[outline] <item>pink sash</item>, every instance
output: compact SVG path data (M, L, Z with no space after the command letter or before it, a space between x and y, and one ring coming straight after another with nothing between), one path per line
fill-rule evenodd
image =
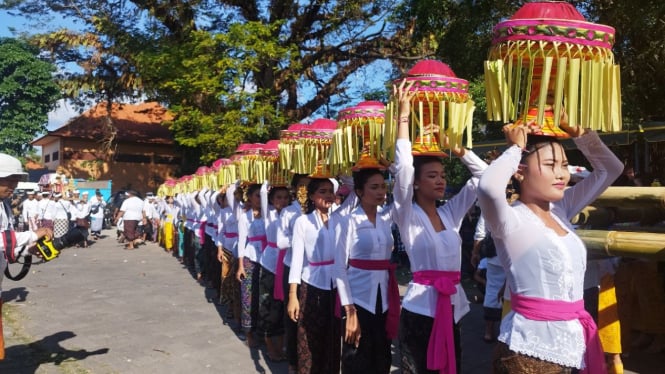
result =
M309 262L309 266L317 267L320 266L330 265L334 264L334 259L330 260L329 260L318 262Z
M387 270L389 275L388 286L388 310L386 318L386 329L387 337L391 340L398 336L397 335L399 327L400 303L400 298L397 280L395 274L396 264L390 263L390 260L373 260L349 259L349 265L359 269L368 270Z
M274 282L274 290L273 295L274 299L282 301L284 300L283 278L284 270L284 259L286 255L287 249L279 249Z
M336 292L335 295L335 300L336 298L334 309L334 314L336 318L341 318L341 302ZM320 266L330 265L334 264L334 259L330 259L332 260L328 260L319 262L309 262L309 266L317 267Z
M267 245L267 239L266 235L256 235L258 236L249 237L246 239L250 242L259 241L261 242L261 251L262 253L265 249Z
M434 321L428 345L427 360L427 368L431 370L439 370L439 373L456 374L455 348L454 343L452 306L450 296L457 292L456 285L460 283L461 272L428 270L415 272L413 275L413 282L422 285L432 286L437 290L438 295Z
M196 222L200 223L199 232L199 243L202 245L204 245L205 241L205 231L206 221L198 221Z
M522 315L529 320L542 321L562 321L579 320L584 330L584 336L586 344L585 356L585 368L580 372L587 374L602 374L606 373L604 354L598 335L596 325L590 315L584 308L584 301L580 300L573 302L555 300L551 300L515 294L511 293L511 306L514 311Z
M236 232L225 232L224 235L224 237L229 239L233 238L237 238L238 237L238 233Z

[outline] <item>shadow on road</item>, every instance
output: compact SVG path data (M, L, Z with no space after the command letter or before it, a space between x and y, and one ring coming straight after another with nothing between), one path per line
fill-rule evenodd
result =
M17 345L6 347L5 361L0 361L0 373L27 374L32 374L36 373L38 368L43 364L51 363L58 366L76 365L76 362L83 360L89 356L105 354L109 352L109 348L103 348L92 351L88 351L84 349L76 350L70 350L61 346L60 342L76 336L72 331L62 331L34 342L26 344Z

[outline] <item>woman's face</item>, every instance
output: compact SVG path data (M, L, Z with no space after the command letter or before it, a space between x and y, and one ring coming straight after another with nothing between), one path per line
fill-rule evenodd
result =
M430 201L440 200L444 198L447 183L446 180L446 176L444 166L439 162L431 162L423 164L420 168L420 174L417 180L414 181L415 192L418 194L419 198Z
M330 208L335 200L335 197L332 183L328 182L329 183L321 183L317 189L310 195L310 198L314 204L315 209L320 210L326 210Z
M387 186L382 175L376 174L368 178L361 191L357 191L362 205L373 205L377 206L381 205L385 202L387 190Z
M287 189L281 188L277 191L275 191L272 197L272 201L271 202L275 209L280 210L287 206L289 204L290 196L289 192Z
M546 203L559 201L563 198L565 189L569 182L570 178L570 174L568 168L568 161L562 146L558 143L549 143L551 144L542 146L536 151L526 157L523 165L521 165L522 170L518 174L518 180L522 179L520 183L520 200L527 202L541 202Z
M248 197L248 201L250 204L252 209L258 210L261 209L261 204L260 191L261 190L257 189L251 193Z
M217 195L216 200L217 204L222 208L225 208L227 205L226 199L226 195L221 193Z

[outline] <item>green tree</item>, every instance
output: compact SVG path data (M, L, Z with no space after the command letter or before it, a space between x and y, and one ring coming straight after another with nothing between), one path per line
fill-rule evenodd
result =
M665 2L645 0L623 1L601 0L578 0L573 2L587 17L591 21L608 25L615 28L615 43L613 49L617 63L621 65L621 73L624 125L635 126L644 120L665 120L665 108L662 104L665 100L665 35L662 31L665 20Z
M229 154L238 143L244 141L261 141L276 137L278 129L287 124L315 116L328 108L335 97L344 97L350 85L347 79L355 72L380 59L405 60L415 59L408 41L410 30L390 22L394 2L387 0L315 1L304 5L295 0L274 0L267 2L255 0L190 1L120 0L105 1L73 0L64 5L58 0L4 0L3 6L37 19L55 15L77 20L83 31L61 30L34 38L39 46L51 52L60 64L76 63L82 68L62 78L71 96L85 94L110 101L125 97L157 98L175 112L176 118L170 125L179 143L197 153L206 162Z
M0 41L0 152L8 153L17 156L23 156L32 148L30 142L39 134L45 131L48 120L48 113L55 108L56 102L60 97L60 91L52 76L56 69L54 65L39 58L39 50L17 39L3 38Z

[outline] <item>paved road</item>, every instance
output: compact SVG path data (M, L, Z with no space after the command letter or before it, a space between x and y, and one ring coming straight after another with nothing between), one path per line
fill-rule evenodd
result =
M66 249L59 258L47 264L32 267L31 274L19 283L4 280L6 360L0 363L0 373L22 374L119 373L252 373L261 372L286 373L286 363L275 364L266 362L263 350L250 351L223 320L224 311L212 301L212 292L198 285L187 270L173 257L152 243L133 251L124 250L113 238L105 238L86 249L80 248ZM488 373L492 346L482 342L482 308L474 303L471 313L463 320L463 374ZM645 370L638 373L655 373L660 371Z

